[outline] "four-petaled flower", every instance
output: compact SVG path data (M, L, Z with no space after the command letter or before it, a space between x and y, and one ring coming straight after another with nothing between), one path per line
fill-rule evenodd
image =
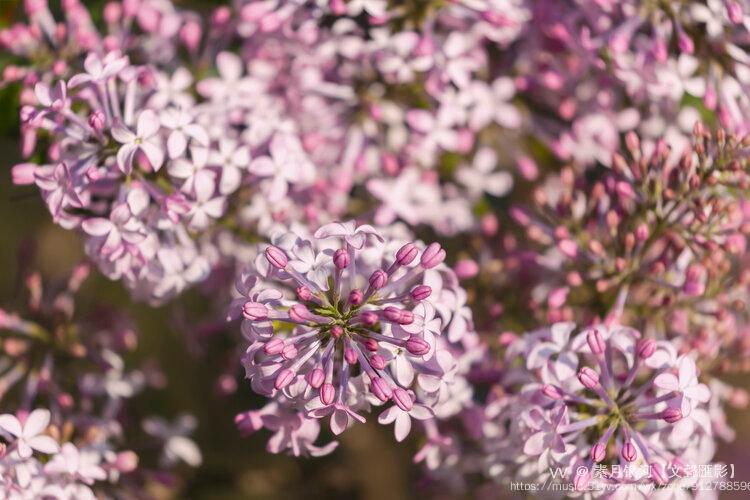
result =
M11 439L13 445L16 447L18 455L22 458L29 458L34 450L47 454L57 453L59 449L59 445L54 439L47 435L43 434L50 422L50 412L45 409L36 409L27 415L23 422L16 416L9 414L0 415L0 430L16 439Z

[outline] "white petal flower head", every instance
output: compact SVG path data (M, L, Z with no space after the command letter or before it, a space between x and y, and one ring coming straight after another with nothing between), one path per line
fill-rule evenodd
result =
M678 361L678 374L668 373L664 373L659 375L655 378L654 383L657 387L667 390L681 392L682 404L681 409L684 416L689 415L693 408L695 403L707 403L710 399L711 394L709 388L704 384L700 383L697 377L697 369L694 360L683 355Z
M17 447L18 455L22 458L29 458L34 450L47 454L57 453L59 449L57 442L49 436L42 434L48 426L50 421L50 414L49 410L43 409L36 409L29 414L23 423L15 416L10 414L0 415L0 429L16 438L13 444Z
M136 153L141 152L145 155L154 171L159 171L164 161L164 151L162 142L158 136L160 121L153 110L147 109L140 113L137 121L135 134L119 121L112 127L112 134L116 141L122 144L117 154L117 164L124 173L129 174L132 170L132 166Z

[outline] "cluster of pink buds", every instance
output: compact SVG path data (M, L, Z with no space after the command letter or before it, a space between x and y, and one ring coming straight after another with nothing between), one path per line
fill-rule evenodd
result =
M455 318L444 321L437 309L450 305L441 302L440 292L425 283L429 274L437 275L444 266L445 252L437 242L427 246L412 242L385 241L373 227L350 222L329 224L320 228L310 241L290 232L277 235L237 284L242 297L235 302L233 316L242 316L242 332L251 343L242 359L254 391L276 398L282 406L292 402L309 418L330 417L330 427L338 435L355 421L364 421L363 413L371 411L371 406L392 405L380 414L379 421L385 424L395 422L396 438L402 441L410 431L411 419L423 420L432 418L445 385L451 385L456 367L442 335L455 320L464 329L452 332L453 343L470 331L471 324Z
M534 312L538 321L597 321L610 310L622 315L619 320L658 335L690 337L694 346L709 354L722 349L732 356L724 364L736 366L738 346L744 342L735 324L746 322L747 301L744 290L748 277L736 271L747 258L748 210L744 195L750 186L746 156L746 142L720 129L714 136L699 121L694 128L693 144L675 159L663 140L650 152L633 132L626 135L624 152L615 154L611 167L601 169L595 177L589 171L576 174L575 168L566 168L533 191L533 208L514 207L509 214L525 233L522 240L507 231L494 264L489 258L482 263L491 271L480 276L508 307L518 305ZM506 297L520 278L530 284L521 295Z

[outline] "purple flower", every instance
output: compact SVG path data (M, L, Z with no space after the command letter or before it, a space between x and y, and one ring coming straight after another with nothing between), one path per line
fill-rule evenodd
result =
M162 143L158 136L159 128L159 121L157 116L151 109L146 109L139 114L135 134L121 123L117 122L112 129L112 136L122 145L119 149L117 155L118 166L126 174L130 174L136 153L143 152L147 158L152 168L156 171L160 169L164 161L164 153Z
M574 324L556 324L551 327L555 341L550 343L546 331L532 332L526 341L518 340L518 347L511 345L512 358L520 354L528 359L519 372L511 368L506 377L506 390L511 393L509 402L504 406L506 418L522 420L511 424L512 431L492 446L522 447L530 469L546 475L549 467L561 467L582 476L582 481L648 484L662 484L662 477L651 474L600 478L594 474L594 464L609 460L638 461L641 457L648 463L660 462L676 463L682 460L706 460L698 452L711 438L710 426L688 424L688 415L680 406L695 412L701 422L710 394L707 387L697 381L695 365L689 358L665 359L663 365L645 364L656 355L658 348L646 358L638 354L640 333L617 325L591 327L570 338Z
M431 396L445 393L454 380L455 365L449 351L440 350L440 362L431 362L443 327L429 296L413 299L411 291L420 285L427 270L442 272L444 252L439 246L420 247L411 242L394 247L373 228L349 222L328 224L317 231L313 240L306 240L292 233L280 234L273 239L276 244L257 257L253 269L259 278L242 280L238 288L245 297L243 331L251 342L242 361L255 390L272 397L297 402L305 407L310 418L330 417L332 431L342 433L354 420L365 420L357 411L369 411L369 407L393 401L395 406L380 417L383 423L396 422L396 435L400 441L408 433L411 418L424 419L433 415L430 406L440 401ZM395 256L413 252L410 265ZM281 288L266 288L267 283L281 283ZM415 387L415 372L422 378Z

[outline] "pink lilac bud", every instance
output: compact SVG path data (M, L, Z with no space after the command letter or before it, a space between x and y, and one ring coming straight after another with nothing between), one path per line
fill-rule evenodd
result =
M480 223L481 230L483 234L488 237L494 236L497 233L499 226L497 218L494 214L487 214L481 218Z
M273 338L265 344L264 349L265 354L274 355L281 353L284 348L285 343L283 339L279 338Z
M421 266L425 269L431 269L443 262L446 256L446 253L439 243L435 242L427 247L423 252L420 261Z
M289 315L292 320L298 322L304 322L309 320L313 317L307 307L302 304L294 304L289 310Z
M382 355L375 354L370 357L370 363L372 367L378 370L383 370L386 366L386 362Z
M680 32L678 35L678 45L681 51L687 54L693 54L694 50L694 43L692 39L684 32Z
M415 318L414 314L410 311L406 310L402 310L401 312L401 316L398 322L401 325L408 325L413 323Z
M413 401L409 393L405 389L398 387L393 392L393 399L397 406L402 410L407 412L411 410L413 406Z
M370 116L374 121L378 121L382 120L383 116L383 108L378 105L373 103L368 107L368 111ZM357 166L358 170L367 170L366 162L364 156L360 156L357 162Z
M559 400L563 398L564 394L560 388L554 386L549 384L545 384L542 388L541 391L544 395L550 398L555 400Z
M479 273L479 267L475 260L469 259L462 259L457 262L454 266L454 271L459 279L469 279L474 277Z
M363 323L367 326L371 326L375 325L378 321L378 317L377 314L371 311L366 311L361 314L360 317Z
M377 341L375 339L369 338L363 342L363 344L367 350L371 352L375 352L379 349L379 345Z
M599 442L592 447L590 455L592 460L596 463L603 461L606 455L606 444Z
M355 289L350 292L349 297L349 303L356 306L362 304L362 303L364 299L364 295L362 291L358 289Z
M197 50L201 40L202 34L202 28L200 24L194 21L187 21L180 30L179 35L181 41L190 52L194 52Z
M298 353L296 346L293 344L289 344L284 346L281 352L283 358L287 360L292 359L296 357Z
M537 165L534 160L526 156L521 156L517 161L517 166L522 176L527 180L531 181L535 180L539 175L539 169Z
M411 355L422 356L426 354L430 351L430 346L428 342L417 336L413 335L406 341L406 348Z
M293 371L289 369L280 370L275 379L274 386L278 391L289 385L293 380L295 375Z
M344 357L346 361L349 365L355 365L357 362L357 354L355 350L351 348L346 348L344 352Z
M638 357L642 359L646 359L652 356L656 349L656 341L653 339L641 339L637 341L636 349Z
M14 65L9 65L4 68L3 73L3 79L9 82L14 82L22 79L24 74L24 70ZM4 35L8 35L7 31L3 32L0 32L0 44L5 46L9 46L11 42L4 39Z
M101 132L105 127L105 117L102 111L97 110L89 115L88 119L88 123L91 128L96 132Z
M306 379L309 385L313 388L317 389L321 387L325 379L325 375L324 371L320 368L316 368L307 373Z
M392 391L387 382L383 379L379 377L373 377L371 381L370 389L373 394L379 399L383 402L388 401L392 396Z
M564 239L559 241L557 246L562 253L569 258L573 259L577 256L578 250L578 245L573 241L569 239Z
M741 5L737 2L733 0L726 0L725 4L727 11L727 15L731 22L738 25L743 22L743 13Z
M649 231L648 227L645 223L641 223L636 229L636 237L638 241L642 243L646 241L648 239L649 235Z
M599 387L599 374L592 369L588 367L582 367L578 374L578 378L582 385L589 389L595 389Z
M394 176L399 173L400 168L399 161L394 155L390 154L384 154L381 156L382 168L385 174L390 176Z
M243 307L243 316L248 319L253 321L264 320L268 318L268 309L264 304L256 302L246 302Z
M396 255L396 261L399 265L404 266L409 265L415 259L418 254L418 250L416 246L412 243L407 243L399 249Z
M735 408L744 408L747 406L750 399L747 392L743 389L735 388L732 392L728 400L729 404Z
M651 478L659 485L664 485L668 483L668 479L665 473L663 465L655 462L649 463Z
M552 309L559 309L564 305L567 300L568 295L570 291L569 287L560 287L552 290L548 297L548 306Z
M402 310L398 308L391 306L387 306L384 311L384 315L387 320L393 322L399 322L402 316Z
M344 249L339 249L335 251L333 258L334 263L337 269L343 269L349 266L350 258L348 252Z
M117 454L115 459L114 466L120 473L126 474L133 471L137 468L139 460L137 455L133 451L127 450Z
M281 249L275 246L269 246L265 251L266 258L267 258L270 264L279 269L284 269L288 263L288 259L286 253Z
M621 454L624 459L629 462L635 461L637 457L637 451L635 447L631 441L626 441L622 448Z
M224 25L228 22L231 17L231 11L227 6L223 6L215 9L212 14L211 21L214 26L220 27Z
M103 11L103 15L104 19L107 24L113 24L117 23L123 14L122 7L119 3L115 2L108 2L105 6Z
M662 417L666 422L671 423L675 423L679 421L683 418L683 415L680 408L674 408L670 407L665 409L662 413Z
M296 294L299 299L304 301L308 301L312 299L313 295L309 288L305 286L300 286L296 288Z
M336 391L333 385L329 383L324 383L320 389L320 401L325 405L329 405L333 402L335 397Z
M338 340L342 337L344 333L344 329L339 325L335 325L330 329L331 335L332 335L334 339Z
M588 333L587 338L587 342L592 352L597 355L603 354L605 350L605 344L602 337L601 333L596 329Z
M686 279L683 285L682 290L685 294L692 297L697 296L702 296L705 292L705 285L704 281L705 269L701 264L691 264L688 268L686 274Z
M123 0L122 4L123 6L124 13L126 17L132 17L136 15L138 11L140 4L140 0Z
M226 374L222 374L218 379L216 383L216 388L220 395L230 395L237 391L237 382L235 379L234 375Z
M369 16L368 20L371 25L376 26L380 26L386 23L390 18L388 14L385 14L381 16Z
M69 409L73 408L75 401L73 397L70 393L62 393L57 398L57 402L62 408Z
M370 287L374 290L379 290L385 286L388 276L383 270L379 269L374 271L370 277L369 280Z
M346 4L345 4L344 0L329 0L328 4L333 14L340 16L346 14L347 10Z
M426 285L417 285L410 293L410 295L413 300L419 302L424 300L428 298L431 294L432 290L430 286Z
M12 182L16 185L31 185L35 183L36 176L35 176L37 164L29 163L21 163L23 164L18 164L12 167Z

